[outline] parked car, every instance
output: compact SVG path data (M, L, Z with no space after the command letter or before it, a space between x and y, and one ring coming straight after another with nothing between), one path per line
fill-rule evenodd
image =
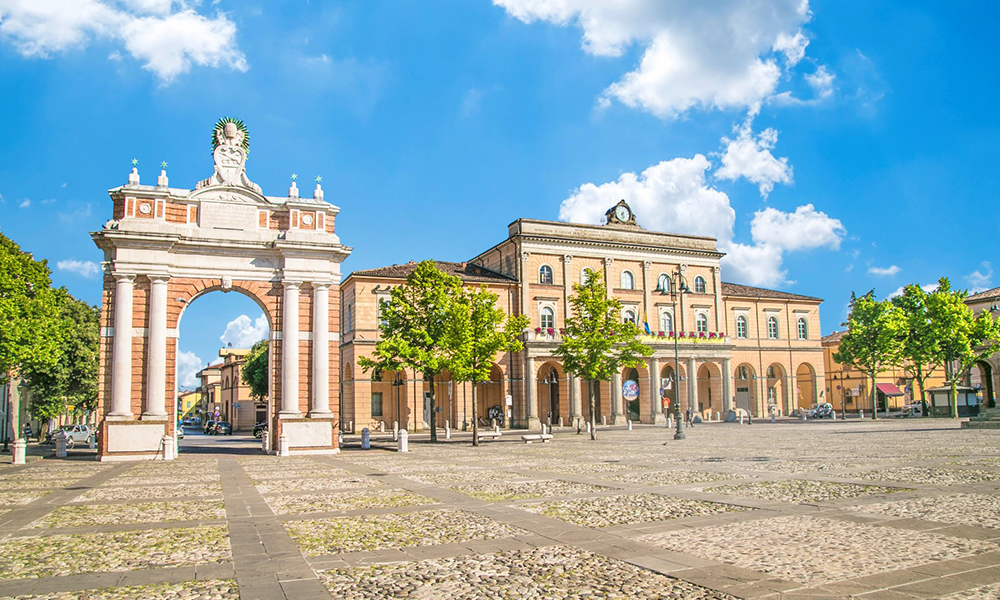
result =
M175 428L176 432L176 437L179 439L183 439L185 434L183 425L180 425Z
M216 422L216 421L212 420L208 420L210 421L207 421L202 431L206 434L211 434L213 429Z
M224 421L218 421L214 423L213 429L210 432L210 434L219 435L232 435L232 427L231 423Z
M256 423L253 429L253 434L255 438L260 439L262 438L263 432L268 430L268 426L266 422L259 422L261 423Z
M832 404L826 403L822 403L813 406L809 409L808 414L809 418L832 418L833 414L833 408Z
M75 443L80 443L85 444L89 443L91 436L93 435L88 425L68 425L61 428L67 437L67 446L72 448Z

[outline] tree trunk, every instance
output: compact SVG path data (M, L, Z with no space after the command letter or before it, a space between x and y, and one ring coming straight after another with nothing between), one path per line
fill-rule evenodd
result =
M591 440L596 440L596 428L595 405L595 383L593 380L589 380L589 398L590 412L591 434Z
M876 383L876 376L872 374L871 381L871 388L872 410L872 419L877 421L878 417L877 392Z
M473 440L472 445L477 448L480 444L478 428L478 409L476 388L478 383L474 380L472 382L473 426Z
M948 373L948 378L950 387L949 400L949 411L951 418L956 419L958 418L957 402L957 391L958 383L957 379L958 375L950 368L945 368Z
M922 367L918 365L917 370L917 381L919 388L920 394L921 408L922 416L927 417L929 412L927 407L925 389L924 381L929 375L925 376L923 373Z
M429 383L429 387L430 397L429 401L430 417L430 440L433 444L437 442L436 421L436 409L435 388L434 375L431 375Z

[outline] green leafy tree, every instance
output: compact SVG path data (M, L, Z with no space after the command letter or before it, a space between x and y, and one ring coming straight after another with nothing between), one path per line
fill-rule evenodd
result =
M52 291L59 311L54 324L58 342L54 362L50 356L38 361L33 357L22 363L22 374L29 385L31 392L30 414L36 419L47 420L60 417L71 405L75 412L88 415L96 409L97 389L99 326L99 309L73 297L63 288Z
M988 311L984 311L977 317L965 302L968 293L963 290L952 290L948 278L941 278L936 292L929 295L927 301L928 314L939 341L939 351L938 358L945 366L950 388L949 401L949 410L952 418L958 418L957 391L960 376L973 367L977 362L990 356L1000 348L1000 325Z
M59 341L58 299L51 287L50 272L45 261L35 261L30 254L23 252L18 245L0 233L0 383L6 382L11 373L23 363L30 360L37 364L45 362L54 363L57 357Z
M452 322L459 345L450 369L456 382L472 382L473 427L473 446L479 446L477 384L489 378L494 358L500 351L517 352L524 347L519 337L530 321L525 315L509 316L497 305L497 295L484 286L474 289L463 289L458 299L460 310L456 311L456 319Z
M263 402L268 394L269 379L268 364L269 340L260 340L253 345L245 357L241 372L241 379L250 389L250 395L256 402Z
M606 286L600 274L590 272L584 284L573 284L574 293L569 300L573 314L567 318L562 341L554 353L561 357L566 371L589 381L589 397L591 432L591 439L596 441L596 386L599 382L608 381L624 366L639 367L645 363L642 357L652 354L652 349L639 340L640 331L637 324L621 319L622 304L617 298L608 296Z
M939 360L940 352L938 333L930 317L927 304L928 294L917 284L906 285L902 294L892 299L893 304L902 310L906 317L905 336L903 342L903 355L914 375L919 391L923 415L927 417L928 411L925 390L925 382L941 364Z
M878 375L901 362L904 352L904 344L907 322L905 313L890 301L876 301L873 290L859 298L852 293L849 316L847 322L842 324L849 329L841 340L838 351L834 355L834 360L842 364L849 365L865 373L870 380L872 407L872 418L877 420L876 387L876 379Z
M402 284L391 289L390 299L381 306L381 339L376 345L371 358L361 357L358 364L367 372L372 369L385 371L409 368L422 373L424 380L429 383L430 423L431 442L437 442L435 379L443 370L450 368L462 342L454 322L462 319L467 308L458 301L461 295L461 279L448 275L437 269L433 261L422 261Z

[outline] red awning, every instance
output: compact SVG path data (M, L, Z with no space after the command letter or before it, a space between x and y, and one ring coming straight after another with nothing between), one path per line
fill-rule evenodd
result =
M877 383L876 388L886 396L902 396L905 394L897 388L894 384L884 383Z

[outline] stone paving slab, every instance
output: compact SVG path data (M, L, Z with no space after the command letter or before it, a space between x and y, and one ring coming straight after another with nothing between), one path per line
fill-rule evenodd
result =
M523 510L557 518L574 524L596 528L627 524L677 519L733 511L750 510L744 507L718 502L699 501L653 494L634 494L523 504L518 505Z

